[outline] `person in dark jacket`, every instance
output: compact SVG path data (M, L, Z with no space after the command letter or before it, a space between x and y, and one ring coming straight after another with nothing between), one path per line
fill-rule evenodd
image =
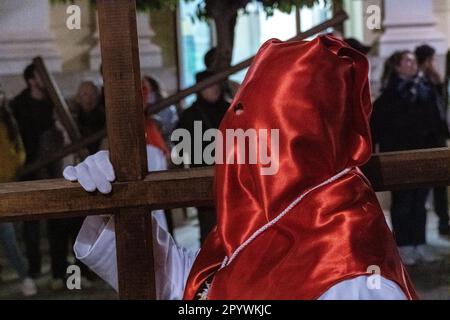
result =
M25 165L44 159L49 155L60 150L64 144L63 133L58 129L56 124L53 104L48 97L44 86L32 63L24 71L24 79L28 87L12 100L10 105L18 125L24 144L26 155ZM49 219L47 224L53 279L51 286L55 288L62 288L64 283L62 281L66 273L66 258L60 245L59 237L64 231L62 227L65 219ZM26 256L29 263L28 275L32 278L36 278L41 272L40 231L40 221L25 221L23 232ZM62 176L62 162L56 162L36 172L22 178L22 180L33 180L57 178Z
M230 104L226 99L222 86L218 84L209 87L201 91L197 96L197 100L187 109L182 113L176 129L182 128L188 130L193 140L195 136L194 132L195 125L201 124L201 136L207 129L217 129ZM198 207L198 214L200 225L200 238L202 243L216 222L216 216L214 207ZM198 167L207 165L202 157L204 148L211 142L202 142L201 155L198 155L196 160L194 146L195 144L192 140L191 147L191 151L188 156L191 167ZM204 71L196 74L196 81L199 82L213 75L211 71Z
M433 89L424 79L418 76L418 67L414 54L409 51L401 51L393 54L386 62L382 82L383 87L381 96L374 102L374 109L371 122L373 143L382 152L430 148L439 147L440 128L436 125L439 121L439 113L436 106L436 99ZM426 212L425 203L429 190L425 188L418 188L410 190L392 191L391 218L395 235L404 263L408 265L414 264L419 260L430 262L435 261L437 257L430 248L425 245Z
M450 134L447 122L447 108L445 100L445 88L440 76L435 67L435 49L428 45L422 45L416 48L415 53L419 65L420 75L428 84L433 91L433 97L436 101L436 106L439 112L439 120L435 125L439 128L436 145L440 147L447 147L447 141L450 137ZM440 235L449 236L450 232L449 220L448 195L446 186L434 187L433 189L434 209L439 218L439 231Z
M231 100L236 94L241 84L237 82L230 79L227 79L221 84L223 88L224 94L226 98ZM213 66L217 55L217 47L213 47L205 54L204 59L204 63L207 70L211 72L214 72Z

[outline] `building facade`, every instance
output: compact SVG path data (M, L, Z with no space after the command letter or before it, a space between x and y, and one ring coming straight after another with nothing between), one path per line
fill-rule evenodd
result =
M95 8L91 7L88 0L78 0L74 2L80 9L80 29L70 30L67 26L69 4L54 4L48 0L2 0L0 6L0 83L9 96L17 94L24 86L21 75L24 68L37 55L42 55L66 97L73 95L77 89L75 84L87 79L102 83L99 72L100 52ZM396 49L411 49L422 43L428 43L436 47L439 57L438 62L443 73L444 67L444 56L447 52L450 41L450 1L444 0L344 0L344 7L351 17L345 24L345 37L353 37L377 48L372 59L372 79L379 77L381 62ZM138 28L142 74L154 75L161 81L167 92L175 92L178 86L184 87L193 84L195 73L203 69L203 55L215 42L209 23L194 19L196 3L180 1L180 9L176 14L167 10L138 14ZM238 21L233 62L238 62L254 54L265 40L275 37L285 40L299 32L307 29L331 16L330 10L318 7L288 14L278 12L268 19L256 3L251 3L247 9L248 14L240 14ZM374 28L368 24L376 13L378 7L380 11L381 27ZM244 72L234 76L235 81L242 79Z

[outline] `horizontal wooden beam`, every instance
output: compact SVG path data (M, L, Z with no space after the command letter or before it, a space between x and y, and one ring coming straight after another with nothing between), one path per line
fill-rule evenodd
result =
M63 217L69 212L85 215L99 213L86 211L100 210L103 215L109 210L120 208L147 206L151 208L169 208L184 207L196 205L212 205L212 187L213 168L195 168L191 169L180 169L151 173L143 181L121 182L114 183L112 194L103 195L96 192L88 193L81 188L78 183L73 183L60 179L0 184L0 220L34 219L54 217Z
M66 216L107 213L114 208L145 206L152 208L170 208L205 205L211 205L213 201L213 168L206 168L181 169L151 173L143 181L131 182L118 182L113 185L113 192L109 195L103 195L96 193L86 193L78 184L60 180L46 180L0 184L0 220L35 219ZM372 158L362 169L372 184L376 191L382 191L413 188L419 186L427 187L439 185L450 185L450 148L445 148L374 154Z
M361 169L371 182L376 191L399 190L420 187L426 187L444 185L450 185L450 148L437 148L433 149L426 149L406 151L378 153L373 155L369 162L364 166Z

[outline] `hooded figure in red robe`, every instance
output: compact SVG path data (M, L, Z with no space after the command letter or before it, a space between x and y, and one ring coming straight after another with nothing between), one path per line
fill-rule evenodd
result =
M364 56L337 39L327 36L321 36L309 42L285 42L270 40L262 46L233 102L220 125L220 136L227 137L227 130L236 129L272 132L278 129L277 141L266 142L271 159L276 159L276 169L270 174L261 174L268 166L262 161L251 164L231 164L241 146L216 150L227 159L215 165L215 196L218 224L208 236L198 254L178 247L169 234L153 220L153 251L155 258L156 294L161 299L314 299L415 299L416 295L403 266L392 235L370 183L358 168L369 160L372 151L369 123L371 107L368 79L368 62ZM103 223L101 218L87 217L75 245L75 255L117 290L117 274L114 226L113 217ZM88 190L97 188L102 193L110 192L114 174L107 152L103 151L75 167L67 167L64 173L66 179L79 182ZM370 288L366 281L379 276L380 288ZM264 139L259 139L249 147L259 150Z
M260 49L220 127L221 135L226 136L226 129L279 129L278 150L269 150L279 153L278 173L271 175L261 175L262 164L215 164L215 189L218 224L202 246L189 275L184 294L184 299L194 299L207 282L207 299L316 299L337 283L360 276L369 275L372 267L378 268L381 276L396 283L410 300L416 296L400 258L391 232L370 183L358 168L369 160L372 151L369 121L372 107L370 97L368 78L368 61L364 56L337 39L327 36L321 36L310 42L269 40ZM231 157L238 152L236 147Z

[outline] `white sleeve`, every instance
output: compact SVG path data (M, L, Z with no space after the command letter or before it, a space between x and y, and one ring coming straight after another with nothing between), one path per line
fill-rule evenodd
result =
M118 287L117 282L117 270L114 222L113 218L104 216L90 216L85 219L74 244L74 249L75 257L82 262L117 291Z
M374 285L367 282L371 282L370 276L361 276L340 282L332 287L323 294L318 300L406 300L407 298L400 287L393 281L380 277L378 285Z
M170 234L158 224L158 220L154 214L152 214L153 237L154 259L155 263L156 291L157 299L169 300L182 299L184 293L184 289L190 270L198 252L191 252L177 246ZM118 289L116 249L114 227L114 219L100 216L89 216L85 220L76 240L74 247L76 257L85 264L117 291Z
M167 161L165 156L163 152L158 148L152 145L146 145L147 155L148 171L151 172L167 170ZM163 210L157 210L152 212L160 226L166 231L168 231L168 225L165 214Z

